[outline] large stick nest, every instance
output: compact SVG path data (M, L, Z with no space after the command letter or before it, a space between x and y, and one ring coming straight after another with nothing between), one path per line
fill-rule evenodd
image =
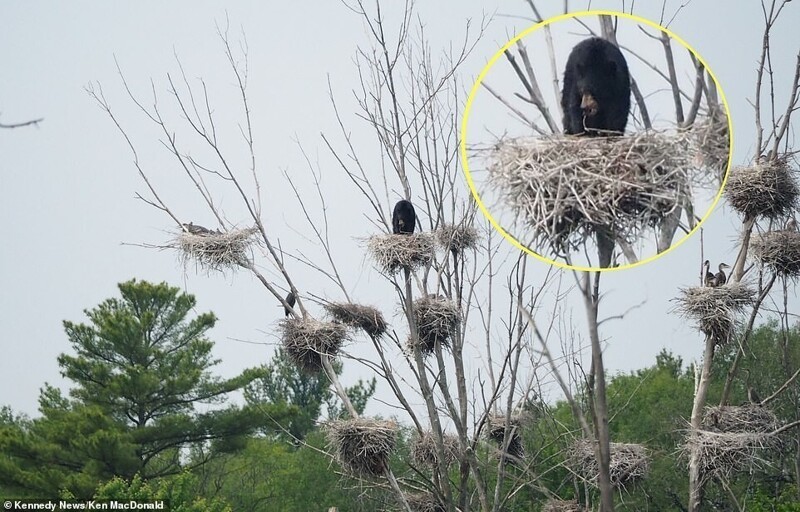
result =
M436 440L432 432L427 431L420 434L416 434L412 439L410 445L410 456L413 462L419 466L436 467L439 461L439 454L437 453ZM458 438L453 435L445 434L442 439L443 449L442 461L448 466L458 458L459 445Z
M548 248L557 253L581 246L601 225L633 243L644 228L659 225L664 217L682 205L691 185L696 184L706 186L717 179L714 173L700 172L696 169L694 135L689 131L671 133L647 132L628 136L610 137L577 137L560 135L537 139L523 138L501 141L490 156L489 169L490 183L499 190L503 201L531 228L531 238L536 249Z
M377 477L383 475L388 467L390 454L396 446L397 424L391 421L386 421L367 418L330 421L326 426L328 440L337 461L342 468L351 475L357 477Z
M696 121L692 127L692 132L695 146L702 161L701 165L708 169L717 171L718 184L723 183L724 175L727 170L730 154L730 142L728 126L728 117L722 113L718 114L706 117L699 121Z
M279 323L282 342L287 354L300 369L308 373L316 374L323 368L321 354L325 354L331 357L335 357L347 337L347 326L336 322L325 322L310 318L287 318Z
M610 476L611 484L616 487L624 487L646 476L649 471L650 463L648 450L642 445L629 443L610 443ZM595 455L594 442L584 439L579 439L571 448L567 463L570 468L587 481L594 485L598 485L599 471L599 465Z
M380 338L386 331L388 326L381 312L376 308L368 306L350 303L343 303L334 302L323 305L324 307L333 318L339 322L352 327L359 328L366 332L371 338Z
M541 512L584 512L585 509L575 500L569 500L549 499L544 505Z
M746 218L764 217L772 219L777 219L785 216L797 205L799 192L794 172L789 166L785 157L767 162L758 162L749 166L743 166L735 167L731 172L725 190L725 194L731 206Z
M796 231L771 231L755 236L751 242L752 255L762 264L771 268L778 273L790 277L798 277L800 273L800 234Z
M258 232L258 228L253 227L242 229L232 229L226 232L212 231L204 228L181 232L176 237L172 245L181 251L184 266L192 259L205 269L219 271L234 269L239 266L249 266L251 259L251 247L258 241L254 235Z
M375 235L370 237L367 242L368 249L375 261L382 271L388 274L393 274L404 268L416 268L426 266L433 260L435 245L433 237L425 232L416 234L401 234Z
M479 238L478 230L475 227L467 225L460 224L458 225L446 225L436 230L435 234L437 241L442 248L458 253L460 253L467 249L474 249L478 246Z
M521 435L521 430L528 417L522 414L512 414L509 418L504 414L495 414L488 417L486 434L488 438L496 443L501 450L505 445L505 434L507 424L509 435L508 446L506 451L506 455L511 457L510 461L523 458L525 453Z
M774 431L781 425L775 414L768 408L755 404L746 404L741 406L714 406L706 408L703 419L703 427L708 430L720 432L749 433L769 433Z
M695 321L698 329L707 336L711 337L717 345L723 345L730 341L734 330L735 322L735 316L741 312L754 301L754 291L742 283L730 283L717 287L693 287L681 289L681 295L676 299L678 303L678 310L682 315Z
M405 495L405 498L412 512L445 512L446 508L434 494L426 492L422 493L410 493Z
M457 305L452 301L445 298L426 296L414 301L412 306L417 328L419 342L417 346L422 353L427 355L433 352L437 342L443 347L449 348L452 336L454 336L460 323L460 312ZM410 340L412 344L416 344L414 340Z

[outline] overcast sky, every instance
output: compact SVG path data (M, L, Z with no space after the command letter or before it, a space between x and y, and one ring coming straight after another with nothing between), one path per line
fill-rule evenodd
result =
M213 225L212 220L188 188L152 129L126 98L115 66L115 57L134 92L149 101L151 77L164 102L168 101L166 75L179 76L175 55L179 55L189 80L204 77L220 124L228 126L221 139L246 166L246 153L234 124L241 119L241 106L215 27L230 21L232 39L246 33L250 69L249 88L258 163L264 183L264 222L285 247L303 247L307 235L283 172L291 173L302 187L310 182L300 144L321 169L323 186L330 194L329 218L343 226L333 247L356 297L366 303L391 304L393 289L373 268L356 241L376 231L363 217L369 205L339 171L321 142L320 133L338 133L328 94L328 81L364 147L376 142L352 114L352 89L359 87L353 56L370 40L360 18L338 2L227 2L105 2L89 0L68 2L16 1L0 3L0 56L5 68L0 83L0 122L9 123L44 117L40 126L0 131L0 213L4 220L0 245L0 403L35 416L39 389L45 382L64 386L55 357L70 350L61 321L85 322L83 311L118 293L116 283L134 278L177 284L198 297L198 312L213 310L220 319L212 334L220 374L230 376L269 359L277 339L273 332L282 310L256 279L244 274L207 276L182 267L176 254L125 244L164 243L173 227L169 218L133 197L144 189L123 139L83 88L98 82L140 149L140 158L181 219ZM700 254L697 236L660 259L645 266L604 276L603 315L616 315L644 301L644 305L620 320L605 324L606 368L614 373L650 365L664 346L689 362L702 354L702 337L669 311L679 287L696 284ZM760 9L756 2L741 3L721 11L719 1L693 0L681 11L668 27L698 50L716 75L729 102L734 125L734 164L745 163L752 157L754 138L752 100L762 29ZM489 59L512 36L532 23L526 1L420 1L418 12L436 49L462 40L466 20L495 14L484 36L460 72L467 87ZM798 47L796 27L800 25L800 5L789 4L775 31L772 47L779 109L783 107ZM706 255L712 260L732 263L739 219L720 203L705 226ZM247 222L236 196L222 194L220 206L231 221ZM315 289L314 277L303 268L289 264L301 288L324 296L331 289ZM635 13L658 22L661 18L660 2L636 2ZM540 2L543 16L559 14L562 2ZM487 124L513 120L500 107ZM622 9L620 2L592 2L591 8ZM346 384L368 373L357 366L345 376ZM557 42L557 54L564 60L573 41ZM385 17L396 20L396 2L387 2ZM585 330L582 310L573 311L577 328ZM548 266L534 260L535 274L542 277ZM683 2L668 2L666 20ZM585 9L586 2L569 2L572 10ZM371 413L386 412L374 401Z

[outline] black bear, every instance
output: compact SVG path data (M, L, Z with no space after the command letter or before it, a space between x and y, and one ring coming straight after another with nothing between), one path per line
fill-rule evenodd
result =
M415 229L416 217L414 208L411 202L405 200L401 200L396 203L393 211L392 220L393 234L412 234Z
M564 133L569 134L584 134L588 136L596 136L620 134L624 133L630 107L630 78L626 61L620 50L613 44L601 38L593 37L580 42L573 48L566 63L561 102L564 114Z

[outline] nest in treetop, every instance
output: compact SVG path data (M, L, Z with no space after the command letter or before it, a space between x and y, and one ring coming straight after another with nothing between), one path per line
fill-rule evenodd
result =
M717 186L717 174L698 169L694 136L690 130L671 133L648 132L616 137L580 137L557 135L541 138L523 138L504 140L497 144L488 162L489 183L500 192L501 199L529 229L533 249L547 249L559 253L579 247L600 227L608 228L618 236L633 243L644 228L658 226L666 216L682 206L692 186Z
M499 445L500 450L504 447L506 426L508 424L510 437L506 454L517 459L522 459L524 456L524 447L522 443L521 430L526 417L521 414L512 414L508 419L504 413L489 416L487 424L487 437Z
M424 492L422 493L410 493L405 495L405 498L412 512L445 512L446 508L433 493Z
M419 233L417 234L398 234L376 235L369 237L367 245L371 255L382 271L388 274L393 274L404 268L416 268L426 266L433 260L435 245L433 237L427 233Z
M479 239L478 230L472 226L461 224L456 225L446 225L436 230L435 235L438 243L443 249L460 253L467 249L476 249Z
M778 273L790 277L798 277L800 273L800 233L796 231L771 231L755 236L750 243L753 257L762 264L771 268Z
M393 422L367 418L352 419L332 421L326 424L326 430L329 443L340 466L349 474L356 477L377 477L383 475L388 467L390 454L396 446L397 424Z
M442 347L449 348L451 339L460 323L460 313L458 307L453 301L443 298L428 296L413 301L413 311L416 321L419 341L418 348L424 354L429 354L433 352L437 341ZM409 340L413 343L416 340Z
M250 260L251 246L258 242L255 235L259 230L255 227L240 229L234 229L224 232L196 229L192 232L184 231L178 234L170 246L180 249L184 266L192 259L197 262L201 268L220 271L235 268L239 266L249 266Z
M373 307L350 303L343 303L333 302L324 305L324 307L335 320L341 323L351 327L359 328L366 332L370 337L377 338L381 337L386 331L388 326L381 312L377 309Z
M640 444L626 443L610 443L610 476L611 484L616 487L624 487L646 476L649 471L650 461L647 448ZM598 485L599 467L595 454L595 443L585 439L579 439L571 448L567 463L572 470L593 485Z
M765 217L771 219L778 219L786 216L797 204L799 192L795 177L795 173L789 166L785 157L767 162L757 162L749 166L740 166L732 169L725 188L725 195L730 205L745 218Z
M569 500L549 499L544 505L541 512L584 512L585 509L575 500Z
M694 136L694 144L697 148L703 167L717 171L717 183L722 184L727 169L730 155L730 142L727 116L719 113L696 121L692 127L691 132Z
M331 357L335 357L347 337L347 326L336 322L329 322L321 321L311 318L287 318L279 323L282 343L289 357L303 371L314 374L319 372L323 367L320 354L326 354Z
M421 434L418 433L412 438L410 446L410 456L413 462L420 466L437 467L439 458L437 452L435 439L433 432L427 431ZM442 459L446 466L450 464L456 460L459 448L458 438L454 435L444 434L442 441L444 453Z
M699 459L703 476L707 478L712 476L730 478L735 472L748 471L752 469L768 467L769 463L764 457L771 450L780 446L780 439L773 433L781 425L776 416L767 408L754 404L747 404L742 406L719 406L706 408L703 420L702 429L689 431L683 451L687 457L696 449L699 453Z
M739 314L754 301L754 291L741 283L730 283L717 287L693 287L681 289L681 296L676 299L678 303L678 309L682 315L695 321L698 329L706 335L711 337L717 345L723 345L729 342L732 336L735 324L735 315Z

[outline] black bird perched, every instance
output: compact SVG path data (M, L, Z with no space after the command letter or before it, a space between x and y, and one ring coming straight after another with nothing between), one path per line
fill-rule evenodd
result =
M290 291L287 295L285 299L285 301L292 309L296 303L296 299L294 294ZM284 306L285 316L285 317L289 317L292 311L291 309Z
M714 275L714 286L717 287L723 285L727 282L727 278L724 269L726 268L730 268L730 266L724 263L720 263L718 267L719 272Z
M561 102L564 115L564 133L569 134L584 134L589 136L610 135L602 132L616 132L620 135L624 133L630 109L630 77L626 60L620 50L612 43L601 38L593 37L582 41L573 48L568 58L565 68Z
M182 224L182 226L186 232L196 235L204 235L219 234L219 232L211 230L203 226L199 225L195 225L191 222L187 224Z
M392 220L393 234L411 234L414 232L416 223L416 217L415 210L411 202L406 200L401 200L396 203L393 211Z
M710 272L710 261L706 259L703 265L704 271L704 286L709 287L715 287L715 275Z

